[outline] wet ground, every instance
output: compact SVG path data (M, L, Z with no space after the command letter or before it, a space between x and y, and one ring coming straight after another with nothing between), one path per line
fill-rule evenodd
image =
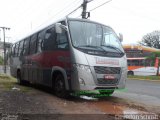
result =
M133 86L135 82L140 85L139 81L134 81L130 80L132 81L127 82L127 86L128 90L122 91L116 91L112 96L100 98L95 98L84 96L76 97L72 97L69 99L62 99L57 97L49 90L45 88L30 86L20 86L14 83L7 89L3 88L8 86L1 84L0 91L0 112L2 118L13 117L18 119L22 118L26 120L41 120L39 119L46 120L54 119L58 120L65 119L71 120L76 118L77 120L86 119L91 119L95 120L99 119L120 119L124 118L129 119L134 119L135 116L138 115L137 117L142 118L149 117L155 119L159 119L158 116L160 114L159 97L154 96L146 94L139 92L131 91L128 87ZM136 115L134 116L128 116L130 115ZM154 83L157 85L158 83Z
M126 86L126 90L122 92L121 91L117 91L112 95L118 98L125 99L136 103L141 105L142 106L146 106L144 107L150 111L157 112L155 113L160 113L160 91L159 93L160 89L160 81L156 81L152 80L154 81L138 80L127 80Z

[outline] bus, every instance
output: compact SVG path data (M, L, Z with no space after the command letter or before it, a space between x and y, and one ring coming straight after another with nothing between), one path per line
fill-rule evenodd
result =
M124 88L127 76L127 60L123 48L121 44L122 36L118 37L111 27L89 20L85 19L65 18L42 29L28 36L13 44L11 51L10 65L11 75L17 78L18 83L23 85L24 81L35 84L40 84L45 86L53 88L56 95L60 97L66 97L69 93L77 91L88 91L93 90L97 91L101 94L105 94L103 90L110 90L109 94L113 93L115 89Z
M159 68L158 69L159 65L158 67L159 63L159 58L157 57L155 61L151 60L152 59L148 59L145 57L136 57L132 58L127 58L128 66L128 75L132 75L143 76L150 76L157 75L157 70L159 75L160 75Z

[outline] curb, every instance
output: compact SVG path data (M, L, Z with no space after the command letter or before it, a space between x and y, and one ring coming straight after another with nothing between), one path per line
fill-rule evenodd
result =
M145 79L133 78L127 78L127 80L137 80L146 81L159 82L160 82L160 80L155 80Z

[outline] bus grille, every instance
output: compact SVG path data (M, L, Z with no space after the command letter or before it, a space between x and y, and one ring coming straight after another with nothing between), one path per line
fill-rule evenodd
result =
M108 67L98 66L94 66L95 72L98 74L120 74L121 68L119 67Z
M118 83L118 79L111 80L107 80L103 78L98 78L97 81L98 79L98 84L104 84L113 85L117 85Z

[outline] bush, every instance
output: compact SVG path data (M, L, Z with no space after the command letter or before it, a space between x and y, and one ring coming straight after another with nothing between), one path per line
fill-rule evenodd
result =
M1 55L0 57L0 65L3 65L4 61Z

